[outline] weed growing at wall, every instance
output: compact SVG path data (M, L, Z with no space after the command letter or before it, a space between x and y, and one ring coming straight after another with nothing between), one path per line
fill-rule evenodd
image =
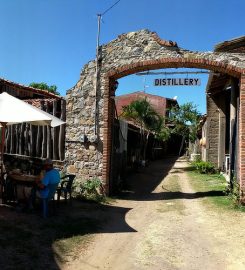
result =
M215 167L215 165L214 164L210 162L200 161L196 161L192 162L192 165L199 173L204 174L212 174L216 172Z
M102 182L100 179L96 178L92 178L82 182L78 183L76 187L75 188L76 197L79 198L92 201L101 202L105 200L105 196L104 195Z
M245 206L241 204L241 197L240 186L238 182L234 179L233 187L229 186L228 187L226 191L226 193L229 199L231 200L235 207L239 208L240 210L245 211Z

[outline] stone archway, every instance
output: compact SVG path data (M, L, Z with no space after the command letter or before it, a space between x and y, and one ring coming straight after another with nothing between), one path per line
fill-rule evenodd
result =
M92 61L85 65L81 73L80 80L72 89L67 92L67 133L66 137L67 145L66 158L68 162L68 170L76 174L83 179L90 177L101 177L105 183L106 191L108 191L110 172L111 134L112 112L112 98L114 95L114 81L120 78L137 72L142 71L164 68L179 68L183 67L194 68L202 68L227 74L240 80L240 130L239 134L240 148L239 154L240 180L241 191L245 190L245 165L242 164L245 157L245 134L245 121L242 117L245 113L245 58L236 53L232 53L222 52L218 53L206 52L195 52L186 50L179 47L176 42L166 41L159 38L156 33L145 30L121 35L116 39L101 47L99 59L99 82L96 81L96 62ZM96 89L96 83L99 83Z

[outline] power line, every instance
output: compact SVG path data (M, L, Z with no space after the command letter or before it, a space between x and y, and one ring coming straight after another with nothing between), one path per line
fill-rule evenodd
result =
M209 74L214 72L206 71L197 71L189 72L191 71L175 72L160 72L149 71L145 72L136 73L134 74L140 76L151 75L162 75L160 74L164 75L179 74L188 74L186 75L191 74Z
M101 14L99 15L103 16L104 15L115 6L122 0L119 0L115 3Z

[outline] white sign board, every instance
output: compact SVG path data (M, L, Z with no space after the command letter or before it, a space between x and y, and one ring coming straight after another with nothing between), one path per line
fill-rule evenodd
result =
M155 79L154 82L154 86L200 86L201 84L201 79L197 78L167 78L163 79Z

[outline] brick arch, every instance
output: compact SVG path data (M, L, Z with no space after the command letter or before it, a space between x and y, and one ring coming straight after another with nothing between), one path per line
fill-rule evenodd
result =
M228 74L236 78L240 79L240 98L241 102L240 119L241 126L240 131L240 168L241 182L244 187L245 193L245 162L243 165L241 160L245 160L245 117L245 61L243 56L237 53L217 51L213 53L211 52L195 52L180 48L176 42L161 39L156 33L148 30L141 30L136 32L132 32L120 35L114 40L100 47L98 62L94 60L85 65L80 74L80 79L72 89L68 90L66 98L67 103L66 155L67 167L67 171L76 174L77 178L86 179L89 177L99 177L103 179L108 192L109 177L110 175L110 165L112 102L110 98L114 93L112 86L114 81L118 79L137 72L165 68L196 68L205 69Z
M110 97L115 95L114 91L112 87L115 81L123 77L140 72L149 70L153 70L167 68L196 68L209 70L222 73L227 74L236 78L241 79L242 74L245 74L245 69L239 68L235 66L221 62L199 58L200 59L176 58L161 58L163 59L152 60L148 60L127 65L122 66L115 69L108 71L105 76L104 109L104 132L103 136L104 140L103 153L103 167L102 178L105 185L105 189L107 193L109 193L110 169L110 159L112 143L112 133L111 135L112 123L113 112L112 105L112 101Z
M161 69L166 68L197 68L210 70L227 74L237 78L240 78L243 69L237 67L232 65L221 62L209 60L202 58L197 59L179 58L163 58L154 60L148 60L134 63L129 65L125 65L113 70L109 71L106 75L108 77L116 80L123 77L139 72L149 70Z

